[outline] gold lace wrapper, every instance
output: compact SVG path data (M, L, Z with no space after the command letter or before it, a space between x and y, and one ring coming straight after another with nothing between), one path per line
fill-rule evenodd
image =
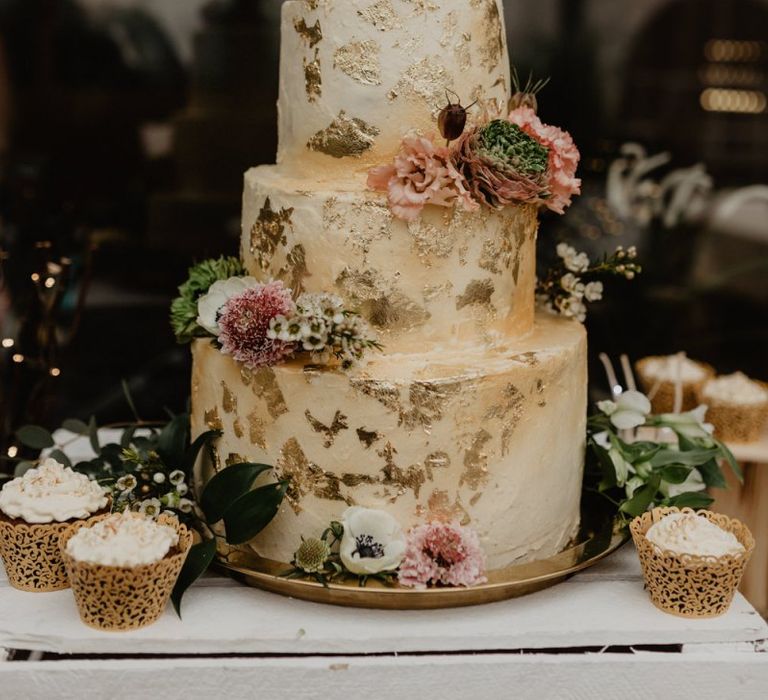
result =
M758 404L749 404L737 405L720 402L709 397L705 398L701 397L701 402L708 404L707 421L714 425L716 437L726 442L733 442L746 443L759 441L768 423L768 400ZM768 385L761 383L764 388L768 388Z
M60 536L71 526L72 522L40 524L29 524L22 522L7 520L0 514L0 553L11 585L20 590L32 592L48 592L69 588L69 583L59 547Z
M635 366L642 387L646 394L654 393L651 399L653 413L670 413L674 411L675 397L675 382L660 380L650 375L647 370L648 361L661 358L653 357L647 357L638 361ZM682 411L694 410L699 404L699 393L705 383L716 374L714 368L705 363L696 362L706 373L701 379L694 382L682 381Z
M174 518L160 515L158 523L176 527L179 535L179 542L163 560L150 564L134 567L105 566L77 561L66 553L67 542L84 525L91 525L107 516L100 516L85 522L74 524L60 536L60 549L82 622L91 627L106 631L121 631L137 629L151 625L158 620L163 613L193 541L192 533Z
M716 617L725 613L730 606L754 547L754 539L748 528L738 520L708 511L697 512L719 527L733 534L744 547L744 553L717 557L680 554L660 549L646 538L646 534L652 525L671 513L697 513L689 508L660 507L647 512L633 520L630 525L631 534L639 555L646 587L654 605L665 612L682 617L697 618Z

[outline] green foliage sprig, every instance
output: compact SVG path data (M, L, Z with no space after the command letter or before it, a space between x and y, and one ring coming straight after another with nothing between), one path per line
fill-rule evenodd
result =
M209 334L197 324L198 311L197 304L199 298L206 293L214 282L247 274L239 258L231 257L221 257L217 259L209 259L197 264L189 269L188 278L178 289L180 295L172 302L170 315L172 328L179 343L187 343L198 337L207 337Z

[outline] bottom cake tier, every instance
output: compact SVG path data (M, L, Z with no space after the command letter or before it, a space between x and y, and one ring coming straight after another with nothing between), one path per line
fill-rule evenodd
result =
M540 316L531 335L498 349L443 349L423 354L375 355L349 372L296 362L250 371L219 352L209 341L197 340L193 347L192 418L193 436L213 427L223 431L212 458L199 465L197 477L202 484L216 471L243 460L275 465L273 473L262 477L264 481L289 478L291 482L278 516L248 545L262 557L289 563L303 536L317 536L351 504L388 510L405 529L430 519L455 519L476 529L491 569L547 557L563 549L578 530L584 452L587 391L586 336L581 324L549 316Z

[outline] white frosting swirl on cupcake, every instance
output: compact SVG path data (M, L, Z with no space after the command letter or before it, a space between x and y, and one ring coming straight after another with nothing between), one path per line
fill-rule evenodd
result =
M83 527L68 540L66 548L67 553L77 561L105 566L130 568L159 562L179 541L178 531L172 526L158 523L146 516L127 511L123 513L115 513L90 526Z
M651 357L644 362L643 371L647 376L660 381L690 383L699 381L705 378L707 373L702 365L682 355L672 355L660 357Z
M745 552L744 547L733 534L721 528L705 517L692 513L671 513L650 527L645 537L660 550L667 550L677 554L718 557L728 555L735 555Z
M763 403L768 399L768 390L740 371L732 374L720 376L707 382L702 391L703 398L731 404L744 405L755 405Z
M29 470L23 475L5 484L0 493L0 509L7 517L20 519L31 524L41 524L87 518L107 506L108 498L103 488L96 482L89 479L86 475L76 472L48 457L37 467Z

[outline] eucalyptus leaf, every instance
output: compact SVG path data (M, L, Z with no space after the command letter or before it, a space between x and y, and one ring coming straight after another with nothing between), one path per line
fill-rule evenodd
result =
M88 435L90 426L81 420L77 419L68 419L63 422L61 427L65 430L80 435Z
M14 469L14 477L19 477L23 476L26 472L35 467L34 463L27 461L24 461L17 463Z
M249 541L268 525L276 514L285 495L289 482L283 481L261 487L249 492L234 502L224 515L227 542L234 545L241 544Z
M98 426L95 417L91 416L88 427L88 431L89 439L91 446L94 452L98 455L101 451L98 434Z
M134 436L139 426L134 425L128 427L123 431L120 442L120 446L124 449L130 447L131 444L134 438Z
M700 509L708 507L715 499L703 492L687 492L668 499L668 505L680 508L687 507L695 509Z
M206 485L200 499L200 505L209 524L215 523L222 519L228 508L236 501L249 492L257 477L262 473L272 468L268 465L252 463L238 463L230 466L215 475Z
M31 448L40 450L53 447L55 444L52 434L44 428L34 425L26 425L19 428L16 432L16 436L23 445Z
M184 563L171 595L172 603L177 614L181 619L181 603L184 594L188 589L209 567L213 560L216 553L216 540L212 538L196 544L192 546Z
M669 465L659 470L663 480L671 484L682 484L688 477L692 471L693 467L689 467L682 465Z
M67 455L62 451L58 449L55 449L50 452L48 456L61 464L66 467L72 467L71 461Z

